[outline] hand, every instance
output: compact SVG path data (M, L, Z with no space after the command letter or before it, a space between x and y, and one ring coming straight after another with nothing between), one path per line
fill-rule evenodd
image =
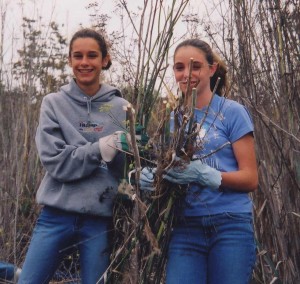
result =
M100 153L102 158L105 162L109 162L112 161L119 151L125 151L127 152L132 150L130 135L127 133L123 131L117 131L112 134L101 138L99 140L99 145Z
M167 171L167 173L163 177L167 180L173 183L177 184L181 184L198 183L204 186L210 187L212 189L218 189L221 184L221 172L203 163L199 160L195 160L190 162L189 164L183 164L183 166L174 167Z
M154 191L155 189L153 184L154 182L154 176L156 172L156 168L146 167L144 168L143 168L140 174L140 189L143 190Z

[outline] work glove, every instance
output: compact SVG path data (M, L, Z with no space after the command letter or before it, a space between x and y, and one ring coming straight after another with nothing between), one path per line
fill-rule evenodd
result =
M174 167L167 171L163 178L175 184L180 184L199 183L200 185L208 187L212 189L218 189L221 184L221 172L203 163L199 160L195 160L187 164L184 161L182 166L178 166Z
M153 191L155 190L154 185L154 176L156 172L156 168L146 167L145 167L141 170L140 177L140 189L143 190Z
M106 162L111 162L117 154L119 150L120 151L132 152L132 146L130 137L129 133L127 133L123 131L117 131L112 134L101 138L99 140L99 146L100 152L102 159Z

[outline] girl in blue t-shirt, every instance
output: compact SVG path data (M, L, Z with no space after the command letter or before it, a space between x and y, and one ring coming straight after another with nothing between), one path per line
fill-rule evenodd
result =
M223 97L227 90L226 68L223 62L219 59L206 42L198 39L189 39L179 44L175 50L174 57L174 72L175 78L184 97L188 92L188 80L191 88L196 88L194 119L197 124L196 146L192 161L183 168L173 168L167 172L164 178L175 184L188 184L188 190L178 220L173 228L168 252L166 284L184 283L193 284L240 284L249 282L255 262L255 245L252 218L252 202L247 193L254 191L258 184L258 178L254 142L252 120L246 108L238 103ZM220 79L215 96L212 91L219 76ZM174 132L174 113L171 117L171 128ZM193 58L191 73L189 73L191 58ZM143 188L143 175L142 171L141 182ZM180 114L177 122L180 126Z

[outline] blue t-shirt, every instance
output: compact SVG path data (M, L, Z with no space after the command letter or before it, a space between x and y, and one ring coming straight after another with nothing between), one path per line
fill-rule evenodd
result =
M232 144L245 135L253 132L253 125L251 117L247 109L237 102L215 95L208 110L208 114L206 116L207 108L199 109L195 109L194 118L198 125L196 141L196 151L193 158L201 158L202 162L222 172L238 171L238 165L233 151ZM222 213L226 212L237 213L243 213L252 212L252 202L248 193L240 192L230 188L222 188L222 192L205 187L195 183L190 185L183 206L182 211L185 216L202 216ZM170 128L172 133L174 127L174 114L172 114Z

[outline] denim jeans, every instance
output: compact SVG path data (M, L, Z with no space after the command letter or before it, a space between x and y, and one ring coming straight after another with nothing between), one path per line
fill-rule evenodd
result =
M250 281L256 257L256 248L252 221L252 217L250 213L224 213L210 216L192 217L185 217L177 223L173 229L169 246L167 266L167 284L246 284Z
M2 280L13 280L14 278L14 273L16 268L13 264L5 262L0 261L0 282L1 284Z
M95 284L105 271L109 264L108 237L110 218L104 217L90 216L81 214L65 212L65 211L48 207L44 207L37 221L19 280L19 284L41 284L49 282L70 247L75 246L78 248L80 257L80 267L81 283L88 284Z

